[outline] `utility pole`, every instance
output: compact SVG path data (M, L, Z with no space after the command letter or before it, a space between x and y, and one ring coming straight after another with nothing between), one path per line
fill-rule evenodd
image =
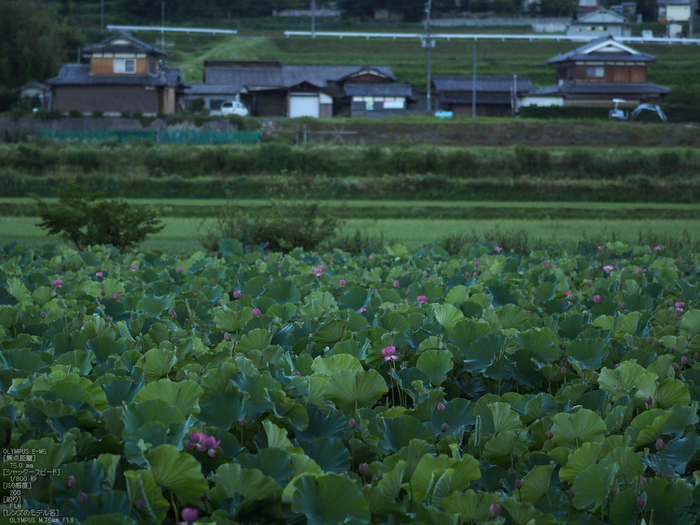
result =
M517 74L514 74L513 79L513 117L517 116L516 115L517 109Z
M433 41L431 40L430 25L430 17L432 4L432 0L428 0L425 10L427 14L425 23L426 33L425 39L423 44L427 51L427 91L426 89L427 97L427 112L432 113L431 90L431 49L433 45Z
M162 0L161 3L161 42L162 50L165 51L164 32L164 0Z
M104 0L101 0L101 33L104 33Z
M476 74L477 70L476 53L476 43L473 47L473 73L472 96L472 118L476 118L476 93L477 85L476 87L477 78Z
M690 8L689 29L689 33L688 37L691 38L693 37L693 20L695 13L695 0L691 0L690 4Z
M315 38L315 9L316 11L315 4L315 0L311 0L311 28L312 38Z

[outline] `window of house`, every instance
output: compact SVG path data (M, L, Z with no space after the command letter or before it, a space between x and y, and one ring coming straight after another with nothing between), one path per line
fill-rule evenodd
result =
M114 59L114 73L127 73L131 74L136 72L136 68L135 59Z
M586 70L586 76L590 78L604 78L605 76L605 68L603 67L587 67Z
M227 100L224 99L210 99L209 104L209 109L213 111L216 111L221 109L221 105Z

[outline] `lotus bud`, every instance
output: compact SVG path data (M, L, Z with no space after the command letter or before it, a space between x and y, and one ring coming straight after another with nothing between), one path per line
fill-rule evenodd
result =
M449 425L447 423L443 423L441 427L442 432L445 433L449 429Z
M645 505L645 501L643 497L641 496L640 495L637 499L637 505L639 508L643 508Z
M225 332L224 335L224 340L229 341L231 340L231 334L229 332Z
M394 280L393 282L393 286L396 288L400 287L400 281L398 280Z
M669 347L668 352L669 350L669 353L673 354L675 352L675 348L673 347Z
M696 352L695 352L693 356L695 360L700 360L700 353Z
M573 499L575 496L575 491L574 493L573 489L569 489L568 493L567 491L567 496L569 499Z
M620 305L620 306L623 310L627 308L627 306L625 302L623 300Z
M295 370L294 372L294 376L298 377L302 375L301 374L299 370Z
M515 482L515 488L519 490L520 489L522 488L522 483L521 479L517 478Z
M552 373L552 380L556 380L557 379L557 375L556 373Z
M364 475L367 471L367 467L368 468L366 463L361 463L358 467L358 472L360 475Z
M356 422L354 418L350 418L349 422L348 423L349 427L353 429L356 428Z
M247 425L247 422L245 417L242 417L239 421L239 426L244 427Z
M144 507L145 506L143 501L142 499L138 499L135 506L136 506L137 510L142 510Z
M551 430L547 430L546 435L547 439L550 439L550 441L553 437L553 432Z
M673 366L674 371L678 371L679 370L679 366L677 362L676 364L674 361Z
M233 297L234 299L238 299L242 297L242 292L238 291L239 290L234 290L233 293Z
M490 506L489 511L489 516L492 518L497 518L500 516L501 512L500 506L496 503L495 502Z
M653 404L653 400L651 396L650 396L646 399L646 403L649 405Z
M65 480L65 484L66 488L71 488L76 485L76 480L74 476L72 475Z
M644 486L645 486L648 481L646 477L642 477L641 483L643 487Z
M681 359L681 364L684 366L688 365L688 359L684 354Z
M189 507L184 507L181 513L182 518L188 523L194 523L199 518L198 512L195 508Z
M252 312L253 317L259 317L261 314L261 310L258 308L254 308Z
M648 337L648 339L647 340L649 344L653 343L653 339L652 337Z
M561 368L561 373L565 375L568 371L567 367L563 366Z
M143 356L142 361L142 363L146 363L147 359L146 356Z
M655 445L657 450L659 451L663 451L665 447L665 443L661 437L659 437L656 441Z
M437 405L437 409L440 413L444 413L446 409L446 405L444 403L440 402Z
M46 314L43 310L40 315L41 319L45 319L46 318Z
M78 496L78 498L77 498L80 503L84 503L86 502L88 498L86 494L82 491L79 491Z

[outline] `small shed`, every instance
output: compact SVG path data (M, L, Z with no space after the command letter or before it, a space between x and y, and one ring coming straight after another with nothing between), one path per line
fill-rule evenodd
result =
M35 107L45 109L48 107L48 101L50 97L50 87L42 83L36 81L32 81L15 89L14 92L18 94L20 98L29 100L32 107Z
M476 76L476 84L473 76L443 75L435 75L432 82L439 104L439 109L446 111L452 111L455 116L472 114L473 94L476 89L476 114L482 116L508 116L513 114L518 96L534 91L534 86L528 77L508 76Z
M622 37L627 37L631 36L631 26L627 18L613 11L605 9L599 9L582 16L575 21L574 19L568 27L566 32L568 36L578 36L588 38L596 38L605 36Z
M681 23L688 22L690 19L692 11L691 6L691 0L657 0L658 12L658 21L664 23Z
M363 83L352 83L345 86L346 96L351 100L350 107L350 113L352 117L373 116L394 116L403 113L407 109L409 101L413 98L413 90L410 84L386 83L375 84Z

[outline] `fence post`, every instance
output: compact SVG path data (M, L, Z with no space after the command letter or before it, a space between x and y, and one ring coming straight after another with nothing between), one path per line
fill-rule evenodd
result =
M160 142L160 130L155 130L154 135L154 140L156 144L159 144Z

